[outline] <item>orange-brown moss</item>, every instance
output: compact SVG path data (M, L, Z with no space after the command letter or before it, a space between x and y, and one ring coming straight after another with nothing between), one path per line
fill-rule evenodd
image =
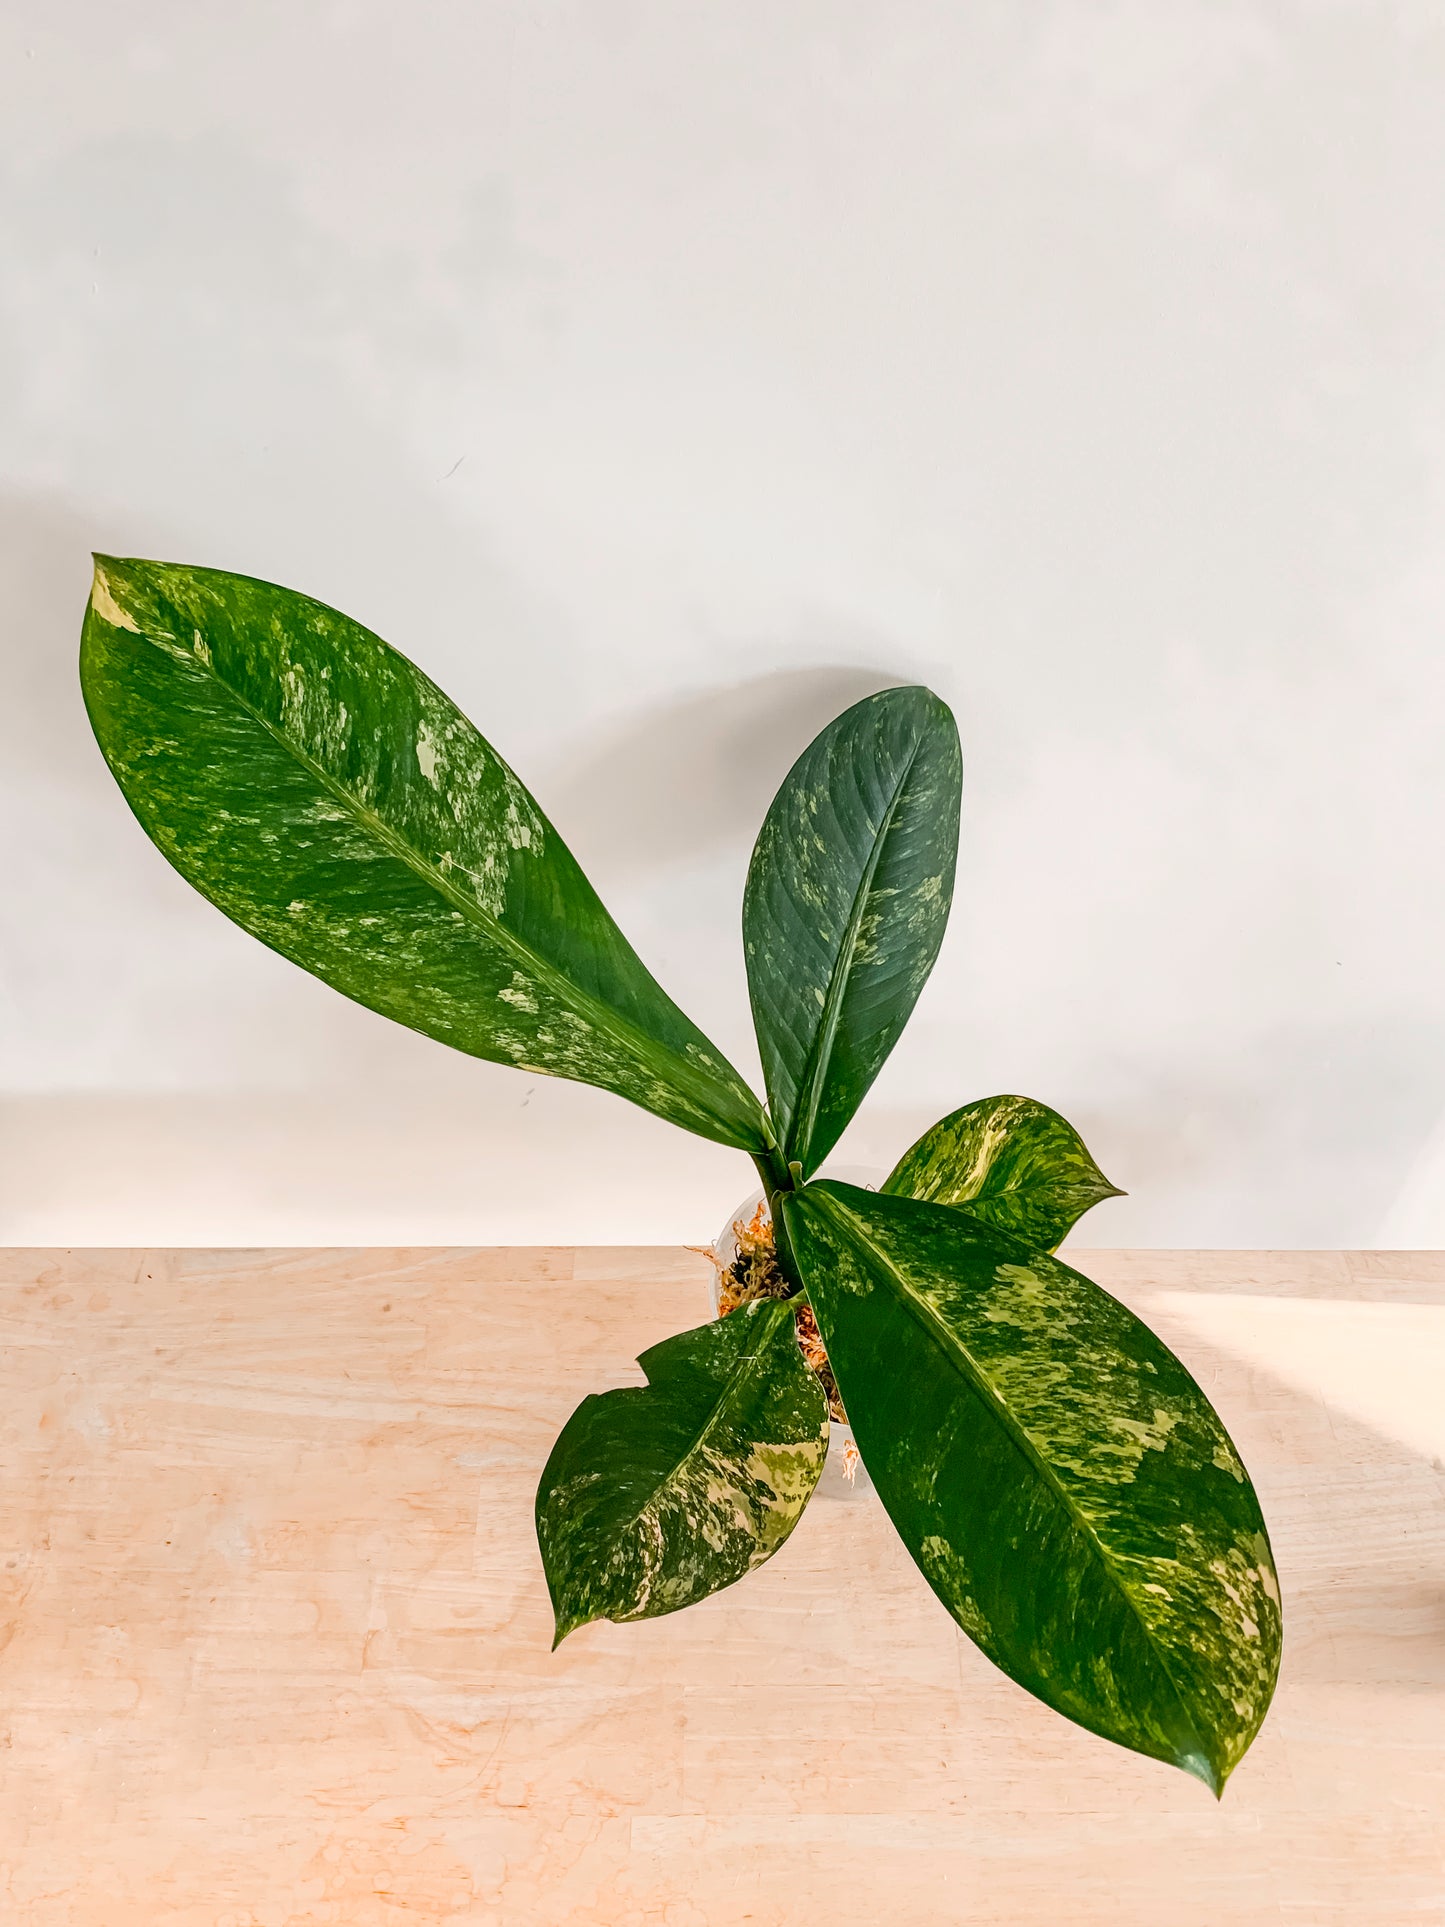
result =
M715 1265L719 1274L718 1316L726 1316L740 1305L760 1299L786 1299L792 1291L777 1262L772 1223L765 1203L760 1203L750 1220L737 1219L732 1226L737 1251L731 1265L724 1265L709 1247L695 1247ZM819 1379L827 1396L830 1419L846 1424L846 1414L812 1309L800 1304L796 1313L798 1342L804 1358Z

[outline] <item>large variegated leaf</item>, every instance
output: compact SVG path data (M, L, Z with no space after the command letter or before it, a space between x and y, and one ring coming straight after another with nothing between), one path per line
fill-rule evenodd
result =
M765 1143L759 1104L730 1065L665 995L613 923L572 857L518 779L448 698L406 658L331 607L273 585L217 571L99 557L82 639L82 682L92 724L107 761L143 827L183 876L244 929L357 1001L469 1054L606 1087L704 1136L753 1151Z
M781 1201L794 1247L862 1456L889 1514L930 1585L964 1631L1013 1679L1087 1729L1195 1774L1217 1792L1250 1743L1271 1700L1280 1651L1279 1591L1264 1522L1247 1473L1218 1416L1179 1360L1125 1307L1066 1265L975 1222L963 1211L821 1182Z
M1015 1236L1032 1248L1054 1251L1083 1213L1105 1198L1125 1195L1105 1179L1075 1129L1059 1114L1032 1099L1000 1095L964 1106L930 1128L905 1154L882 1187L883 1193L967 1208L972 1216Z
M753 854L744 898L744 940L752 1005L772 1117L786 1159L810 1174L834 1146L905 1025L938 953L951 903L959 828L961 761L956 725L946 705L924 688L900 687L866 698L831 723L795 763L770 807Z
M578 1626L601 1617L623 1622L674 1612L728 1585L770 1558L796 1525L822 1469L828 1445L828 1415L822 1388L798 1350L793 1305L772 1299L743 1305L724 1318L665 1341L641 1355L649 1385L589 1396L567 1422L543 1471L536 1502L537 1536L555 1612L557 1643Z

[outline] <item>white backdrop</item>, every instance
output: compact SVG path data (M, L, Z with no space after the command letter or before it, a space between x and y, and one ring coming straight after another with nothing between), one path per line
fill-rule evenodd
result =
M235 930L175 878L134 825L87 735L73 665L91 548L226 566L310 590L374 626L429 670L522 771L663 983L744 1068L753 1069L736 915L750 838L790 757L836 708L886 681L925 679L956 707L966 751L965 829L954 921L938 971L840 1158L887 1164L929 1120L972 1096L1019 1090L1062 1108L1129 1196L1085 1221L1084 1243L1287 1245L1445 1243L1445 755L1445 14L1370 0L984 0L571 0L10 1L0 14L0 656L4 787L2 1239L31 1242L696 1240L752 1182L746 1162L597 1094L463 1059L350 1006Z

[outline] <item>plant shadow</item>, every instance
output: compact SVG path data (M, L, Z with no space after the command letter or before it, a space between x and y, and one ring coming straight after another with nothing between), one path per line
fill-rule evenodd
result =
M830 720L858 701L903 679L885 671L845 665L774 671L654 705L621 718L602 731L582 756L554 769L539 785L539 799L585 866L605 867L614 880L628 881L662 868L752 842L781 780L801 752Z

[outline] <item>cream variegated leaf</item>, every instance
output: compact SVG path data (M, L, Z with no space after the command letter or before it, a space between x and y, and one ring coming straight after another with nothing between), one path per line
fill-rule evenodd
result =
M1247 1472L1220 1419L1183 1365L1136 1316L1079 1273L952 1208L820 1182L782 1201L789 1234L865 1464L897 1529L930 1585L964 1631L1014 1680L1077 1723L1138 1752L1178 1765L1219 1792L1260 1726L1276 1682L1281 1632L1279 1590L1264 1520Z
M538 1539L555 1613L557 1642L590 1620L631 1621L675 1612L738 1580L772 1556L794 1528L820 1476L828 1446L828 1413L822 1388L799 1351L792 1304L760 1300L653 1347L638 1359L650 1382L586 1398L561 1432L542 1476L535 1504Z
M1105 1199L1124 1195L1104 1177L1077 1132L1064 1118L1040 1102L1017 1096L997 1096L966 1105L935 1124L909 1149L882 1187L884 1193L967 1208L971 1215L1037 1249L1055 1250L1085 1211Z
M187 880L247 931L362 1004L471 1055L602 1086L703 1136L755 1152L767 1142L759 1104L736 1071L666 996L613 922L554 829L513 772L429 678L370 631L316 600L244 576L150 562L99 557L82 639L82 685L95 734L125 796L152 840Z

